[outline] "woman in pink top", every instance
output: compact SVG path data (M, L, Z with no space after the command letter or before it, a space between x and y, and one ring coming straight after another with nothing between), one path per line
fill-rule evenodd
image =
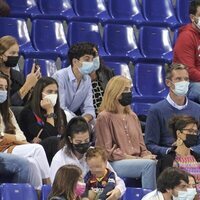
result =
M132 101L132 94L131 92L132 82L128 79L123 76L114 76L108 83L106 87L102 103L100 107L100 112L97 119L96 124L96 145L103 147L106 149L110 163L120 177L129 177L133 178L142 177L142 187L145 188L154 189L156 186L156 162L155 160L156 156L151 154L146 148L144 142L142 133L140 123L135 113L131 111L130 105Z

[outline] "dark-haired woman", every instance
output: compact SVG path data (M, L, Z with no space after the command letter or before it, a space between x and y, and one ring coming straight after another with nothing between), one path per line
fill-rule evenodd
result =
M18 125L14 115L9 107L9 81L8 77L0 73L0 151L4 153L11 153L23 157L27 158L30 164L31 169L30 174L27 174L27 176L30 176L30 181L33 186L37 189L41 189L42 183L50 183L49 174L49 165L46 156L45 152L41 145L37 144L27 144L26 138L21 130Z
M56 173L61 166L68 164L72 164L76 165L82 169L83 175L84 177L89 170L89 169L86 162L85 155L85 154L90 146L90 142L91 136L88 124L84 118L82 117L76 117L72 119L71 119L68 124L66 129L66 133L63 138L62 143L62 149L57 152L52 161L50 169L51 179L53 181ZM125 190L125 186L123 181L116 175L116 185L115 189L109 192L108 196L108 200L115 199L119 199L122 194L123 194ZM113 170L109 164L108 166L109 169Z
M86 185L83 181L82 172L80 168L75 165L65 165L60 168L59 169L57 172L53 183L51 192L48 199L51 200L75 200L80 199L80 196L84 193Z
M20 115L20 125L22 129L26 136L28 142L39 143L43 146L46 152L49 162L50 163L57 150L58 143L60 136L64 133L67 122L66 117L64 111L60 108L58 90L58 85L55 79L48 77L41 77L35 86L32 94L32 98L30 104L25 107L22 111Z

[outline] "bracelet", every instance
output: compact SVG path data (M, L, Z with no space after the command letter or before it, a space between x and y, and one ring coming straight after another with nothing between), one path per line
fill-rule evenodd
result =
M45 114L44 117L48 118L52 118L56 119L57 117L58 116L54 113L49 113L51 114Z

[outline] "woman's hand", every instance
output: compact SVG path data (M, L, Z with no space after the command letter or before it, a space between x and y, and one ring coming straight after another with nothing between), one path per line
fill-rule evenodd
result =
M108 198L105 199L107 200L118 200L120 198L121 194L120 190L117 188L116 188L111 191L107 193Z
M42 100L40 101L40 105L45 111L46 109L47 114L53 113L54 111L54 107L52 103L49 99L48 100L47 98Z
M149 159L156 160L157 155L149 154L150 155L143 156L142 159Z

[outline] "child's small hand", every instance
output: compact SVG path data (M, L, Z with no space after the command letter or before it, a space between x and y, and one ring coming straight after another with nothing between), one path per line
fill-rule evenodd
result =
M111 191L107 193L108 198L105 199L107 200L118 200L120 198L121 194L120 190L117 188L116 188Z

